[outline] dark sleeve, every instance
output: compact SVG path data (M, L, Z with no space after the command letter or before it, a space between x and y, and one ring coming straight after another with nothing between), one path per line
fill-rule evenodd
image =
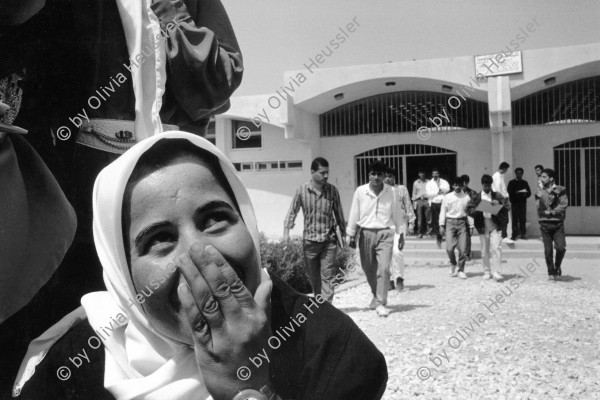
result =
M171 91L181 108L195 121L206 117L218 110L225 111L229 103L228 99L241 82L243 70L242 56L232 27L226 12L219 0L188 0L185 5L181 0L155 0L150 7L159 19L161 27L166 34L166 47L169 70L168 81Z
M568 196L566 190L563 190L558 196L558 204L552 211L552 215L561 215L563 219L564 219L568 205Z
M25 383L20 396L16 399L23 400L87 400L91 399L98 400L114 400L113 396L104 388L104 367L105 363L104 346L98 343L95 333L86 321L81 321L53 345L44 359L36 368L34 375ZM59 374L64 380L59 379ZM100 346L96 349L91 347Z
M507 189L507 193L508 191L510 201L513 202L516 200L515 197L515 185L516 187L514 180L511 180L508 184Z
M471 199L468 202L466 211L469 216L473 217L475 213L476 214L481 212L475 210L476 208L479 204L481 199L479 194L477 194L469 198Z
M530 197L532 193L527 181L523 181L525 182L526 190L527 190L526 197L527 198L529 198Z
M346 400L350 399L371 400L381 399L386 387L388 377L385 359L383 355L358 327L351 318L327 302L319 304L315 298L311 299L296 292L276 276L272 275L274 286L272 297L272 336L283 338L281 346L273 351L271 367L271 377L277 392L282 399L305 400ZM306 317L304 321L299 317L300 313Z

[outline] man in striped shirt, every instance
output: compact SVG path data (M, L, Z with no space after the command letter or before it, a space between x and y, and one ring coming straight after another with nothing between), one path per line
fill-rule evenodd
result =
M339 194L336 188L327 182L329 174L329 163L323 158L319 157L314 159L311 165L311 180L297 189L284 223L283 241L289 241L289 232L294 226L298 211L302 208L304 219L303 246L305 269L315 296L321 294L327 301L332 302L334 294L335 260L337 250L336 225L340 228L341 233L345 231L345 221ZM340 238L343 242L343 233Z

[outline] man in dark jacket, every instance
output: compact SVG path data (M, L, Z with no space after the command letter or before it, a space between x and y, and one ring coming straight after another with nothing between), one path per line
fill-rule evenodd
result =
M562 275L561 265L566 249L566 244L564 228L564 221L568 204L568 198L565 187L559 186L554 183L555 177L555 172L551 169L544 169L541 176L541 181L543 185L543 189L538 189L535 197L536 199L537 210L542 238L544 245L545 257L548 270L549 280L556 281L558 277ZM555 259L553 261L553 244L556 251Z
M526 230L526 216L527 200L531 195L531 191L527 181L523 180L524 169L519 167L515 169L515 174L516 178L510 181L507 188L511 205L512 227L512 240L516 240L517 231L519 231L521 239L527 239Z
M483 280L487 280L493 277L495 281L500 281L504 278L501 274L502 228L508 221L508 211L510 207L508 200L499 193L491 190L493 179L490 175L483 175L481 179L483 191L472 196L467 208L467 214L472 217L474 221L474 225L480 236L482 259L484 270ZM488 201L493 206L500 204L504 206L494 214L482 211L477 209L482 200ZM490 249L492 253L492 260L494 265L493 274L490 263Z

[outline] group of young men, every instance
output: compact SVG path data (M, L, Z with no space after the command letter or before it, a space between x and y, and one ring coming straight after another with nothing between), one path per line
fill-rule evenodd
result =
M360 262L373 296L369 307L385 318L389 313L387 306L388 291L395 288L401 292L404 288L404 256L402 252L408 232L413 230L421 239L425 234L435 236L439 249L444 238L450 265L450 277L468 278L464 271L466 260L471 258L471 237L476 229L480 239L484 279L504 280L501 271L502 242L514 243L518 231L521 239L526 239L526 200L532 195L529 186L523 178L523 168L515 168L515 178L506 185L504 176L510 166L505 162L501 163L497 172L492 176L485 174L481 177L482 191L475 191L469 187L470 180L468 174L451 179L451 185L441 177L439 169L432 168L432 180L427 180L425 170L418 170L419 178L413 183L412 198L405 186L396 184L396 171L378 160L369 166L369 183L359 186L354 193L348 220L346 224L339 194L336 188L328 183L329 167L327 160L319 157L311 165L311 180L297 189L284 224L284 240L289 240L289 234L299 210L303 209L304 219L303 249L305 269L315 295L320 294L329 302L333 301L336 274L335 259L338 247L345 244L343 232L350 247L359 249ZM549 279L555 282L562 274L561 265L566 249L564 227L565 212L568 205L568 198L564 187L556 185L554 171L537 164L538 186L535 198L544 247ZM512 219L512 236L508 238L507 231L508 222ZM554 258L553 244L557 252ZM458 260L454 251L458 249Z

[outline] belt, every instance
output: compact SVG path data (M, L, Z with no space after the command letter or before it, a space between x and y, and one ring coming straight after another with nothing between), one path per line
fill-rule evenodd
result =
M134 129L135 125L134 121L125 120L103 119L91 119L82 123L76 139L76 143L89 147L112 153L121 154L136 144ZM179 130L178 126L162 124L164 130Z
M467 219L466 215L465 217L455 218L450 217L446 217L446 220L465 220Z
M388 227L384 228L367 228L359 227L360 230L362 230L376 232L386 230L391 230L393 229Z

